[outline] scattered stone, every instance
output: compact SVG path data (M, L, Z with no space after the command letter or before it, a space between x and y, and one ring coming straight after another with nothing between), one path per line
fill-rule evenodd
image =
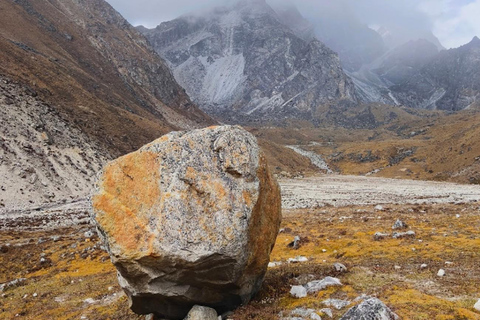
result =
M480 298L474 306L474 309L478 311L480 311Z
M20 278L6 283L0 284L0 292L2 292L7 289L13 287L17 287L23 285L26 281L28 279L24 278Z
M290 263L298 263L307 262L308 260L309 259L303 256L298 256L294 258L289 258L288 261Z
M281 217L280 187L270 172L254 136L238 126L219 126L187 132L172 132L132 153L113 161L106 165L98 183L98 189L92 199L94 210L94 218L100 234L104 237L112 261L117 268L119 282L129 298L132 310L139 314L154 314L159 318L183 319L194 304L215 306L217 312L222 313L247 303L261 287L279 229Z
M215 310L211 308L197 305L195 305L190 311L186 317L185 316L185 320L218 320L218 316L216 310Z
M378 232L376 232L373 237L375 241L379 241L384 239L390 237L390 234Z
M383 211L384 209L385 208L381 205L376 205L374 209L378 211Z
M347 267L344 265L340 263L335 263L333 266L334 270L339 273L343 273L347 272Z
M415 237L416 235L415 231L409 230L411 231L403 232L394 232L392 236L394 239L411 238Z
M346 300L334 299L328 299L324 301L323 300L323 304L327 305L325 306L333 307L338 310L340 310L344 308L350 304L351 302Z
M292 316L309 317L313 313L315 313L315 310L311 309L299 308L297 308L293 310L292 309L291 314Z
M307 289L303 286L292 286L290 292L291 295L296 298L303 298L307 296Z
M425 269L429 266L427 264L423 264L420 266L421 269Z
M301 238L299 237L301 236L295 236L294 241L293 241L287 245L288 247L293 249L295 250L299 249L300 245Z
M284 263L280 262L269 262L268 267L269 268L274 268L282 265Z
M313 320L322 320L322 319L317 313L313 313L310 315L310 319Z
M52 238L53 242L57 242L61 240L61 236L60 236L56 235L58 236L53 236Z
M394 225L392 227L393 230L406 229L408 228L408 225L404 222L399 219L394 223Z
M37 244L41 244L47 242L47 239L41 238L41 237L37 240Z
M31 296L36 297L39 295L36 293L35 293Z
M84 303L89 304L94 304L96 301L92 298L88 298L84 300Z
M448 261L447 262L446 260L445 265L452 265L455 263Z
M444 269L440 269L437 274L438 277L444 277L445 275L445 270Z
M324 314L325 314L331 318L333 318L333 313L331 309L329 308L324 308L319 311Z
M401 266L395 265L394 268L396 270L400 270L403 268Z
M318 280L307 283L305 286L307 293L316 293L319 291L326 289L327 287L334 286L342 286L342 284L338 278L331 277L327 277L322 280Z
M383 302L376 298L368 298L358 305L351 308L345 315L340 318L340 320L371 320L399 320L400 318L387 307Z

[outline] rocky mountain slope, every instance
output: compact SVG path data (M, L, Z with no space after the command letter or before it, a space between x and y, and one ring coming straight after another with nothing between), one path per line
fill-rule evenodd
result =
M146 36L157 52L168 61L178 82L182 85L193 100L204 110L227 120L286 118L284 117L311 118L318 105L336 104L340 101L352 102L356 100L354 85L342 70L338 55L317 40L307 42L283 23L275 11L263 0L243 0L233 5L216 8L201 15L186 15L172 21L165 22L154 29L139 28Z
M1 111L0 206L11 208L21 203L38 203L87 195L93 183L93 176L106 160L131 151L171 130L199 127L214 123L211 119L193 105L184 91L176 82L164 62L148 45L146 39L103 0L17 0L0 2L2 21L0 29L0 99Z
M419 70L409 79L405 82L391 88L395 95L402 104L418 108L429 109L435 109L451 111L463 110L475 105L480 93L480 39L475 37L471 42L461 47L441 52Z
M412 77L426 64L432 60L439 52L437 46L433 43L424 39L417 40L412 40L390 50L372 62L364 65L357 71L347 73L355 83L358 95L360 100L367 103L376 102L381 102L386 104L397 105L401 104L397 98L395 93L390 87L397 85L409 80Z

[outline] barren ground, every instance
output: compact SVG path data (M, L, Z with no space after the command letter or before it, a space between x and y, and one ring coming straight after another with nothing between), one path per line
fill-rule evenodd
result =
M258 296L248 305L237 310L229 319L277 319L280 311L286 315L297 306L315 309L325 320L330 318L319 311L327 306L322 302L329 298L348 300L352 304L340 310L333 309L333 319L337 319L352 305L355 298L363 294L377 296L393 309L403 319L480 319L480 314L472 308L480 297L480 203L480 186L336 176L325 176L293 180L282 180L285 207L282 227L271 260L281 264L268 270L265 282ZM0 284L23 278L23 282L4 289L0 294L1 319L142 319L128 311L128 301L117 284L115 271L96 236L88 233L92 228L87 219L89 208L81 202L30 211L2 212L0 219ZM289 296L289 287L326 276L337 276L344 286L326 290L302 299L295 299ZM373 240L375 232L392 233L392 225L398 219L404 220L415 234L413 238ZM349 270L345 273L337 273L331 266L336 262L344 263ZM301 237L301 247L296 250L287 246L296 235ZM302 263L287 263L288 259L303 255L309 261ZM446 273L444 277L438 277L437 272L441 267Z

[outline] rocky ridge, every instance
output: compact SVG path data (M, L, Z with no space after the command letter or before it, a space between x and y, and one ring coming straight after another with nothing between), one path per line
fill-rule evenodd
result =
M400 102L405 105L418 108L427 109L434 109L450 111L459 111L475 106L480 90L480 39L475 37L471 42L459 48L442 51L421 68L410 78L404 82L391 88Z
M317 106L357 101L353 84L343 72L337 55L318 40L305 41L283 23L275 11L263 0L243 0L234 5L215 8L205 15L186 15L172 21L166 22L153 29L138 28L148 39L155 49L169 64L178 82L184 87L190 96L202 109L223 119L241 121L246 118L264 119L291 117L296 118L311 118L315 115ZM303 23L300 30L305 30Z

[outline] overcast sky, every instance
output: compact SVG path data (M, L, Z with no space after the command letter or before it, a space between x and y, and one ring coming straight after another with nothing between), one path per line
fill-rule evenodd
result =
M457 47L468 42L476 35L480 37L480 0L319 0L285 0L286 1L295 2L301 12L312 19L312 12L322 10L322 3L330 1L343 2L346 7L351 10L356 17L366 24L376 26L390 24L395 24L399 26L417 27L422 30L429 29L438 37L443 45L448 48ZM106 0L117 10L133 25L143 25L147 27L154 27L164 21L171 20L183 14L204 9L214 5L223 4L231 0L126 0ZM284 0L266 0L268 2Z

